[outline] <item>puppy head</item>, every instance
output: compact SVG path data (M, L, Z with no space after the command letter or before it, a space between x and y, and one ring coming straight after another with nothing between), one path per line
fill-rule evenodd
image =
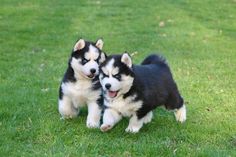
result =
M99 66L104 60L105 62L106 57L105 53L101 51L103 47L103 43L102 39L98 39L95 43L87 41L83 40L85 39L79 39L74 46L71 57L70 62L70 64L74 71L84 77L88 79L92 79L99 74Z
M134 74L132 70L132 62L131 58L128 53L125 53L121 55L116 55L110 56L101 64L99 77L102 87L105 92L105 96L110 99L113 99L126 93L129 91L133 83L134 78Z

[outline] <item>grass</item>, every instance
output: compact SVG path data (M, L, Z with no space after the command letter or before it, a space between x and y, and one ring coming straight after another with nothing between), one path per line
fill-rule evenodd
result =
M0 13L0 59L0 156L210 156L236 156L236 74L236 0L208 0L204 1L192 0L179 0L143 1L139 0L115 1L106 0L102 1L83 0L79 1L48 1L44 0L34 1L1 0ZM139 52L134 56L134 63L140 63L144 57L153 52L161 52L167 59L173 72L174 77L187 104L188 118L185 124L177 124L172 113L159 108L155 112L153 121L149 124L144 126L138 134L129 134L124 131L129 122L125 119L108 133L103 133L96 129L87 129L85 123L87 112L85 108L77 119L61 121L57 108L58 87L67 65L68 57L75 41L79 36L92 41L102 36L105 42L104 50L109 54L122 52L126 50L131 53L135 51Z

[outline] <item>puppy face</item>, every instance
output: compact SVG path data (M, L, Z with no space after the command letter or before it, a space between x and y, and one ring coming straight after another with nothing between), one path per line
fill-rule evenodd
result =
M126 53L122 54L124 55L116 55L108 57L105 62L101 64L99 77L102 87L105 92L105 96L110 99L113 99L122 95L128 92L133 84L134 76L132 69L132 62L130 56Z
M101 50L103 46L103 42L100 38L96 43L89 42L82 39L80 39L75 45L73 50L70 62L71 66L75 72L79 73L79 74L88 79L92 79L93 78L99 74L99 65L104 61L106 57L104 53Z

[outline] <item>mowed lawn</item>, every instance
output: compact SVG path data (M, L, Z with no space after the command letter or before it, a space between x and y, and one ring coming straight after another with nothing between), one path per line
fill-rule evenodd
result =
M236 156L236 0L208 0L204 1L194 0L166 0L154 1L130 0L122 1L100 0L95 1L91 0L50 1L46 0L31 1L1 0L0 5L0 150L0 156L120 156L220 156ZM146 125L136 134L131 134L124 131L128 124L128 119L123 119L111 132L103 133L98 129L87 129L85 122L88 109L83 109L79 117L72 120L61 120L57 109L58 89L61 79L66 68L69 56L74 43L80 37L93 41L102 36L104 40L104 51L108 54L126 52L135 53L133 60L136 64L140 63L144 57L154 52L159 53L166 57L171 68L175 79L185 100L187 108L187 121L183 125L176 122L173 113L160 108L155 110L152 122Z

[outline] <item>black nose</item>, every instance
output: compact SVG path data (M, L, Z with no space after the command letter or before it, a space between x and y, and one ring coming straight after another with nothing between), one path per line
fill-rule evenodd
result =
M108 84L105 84L106 89L110 89L111 85L112 84L106 83Z
M96 71L96 69L91 69L90 71L93 75Z

